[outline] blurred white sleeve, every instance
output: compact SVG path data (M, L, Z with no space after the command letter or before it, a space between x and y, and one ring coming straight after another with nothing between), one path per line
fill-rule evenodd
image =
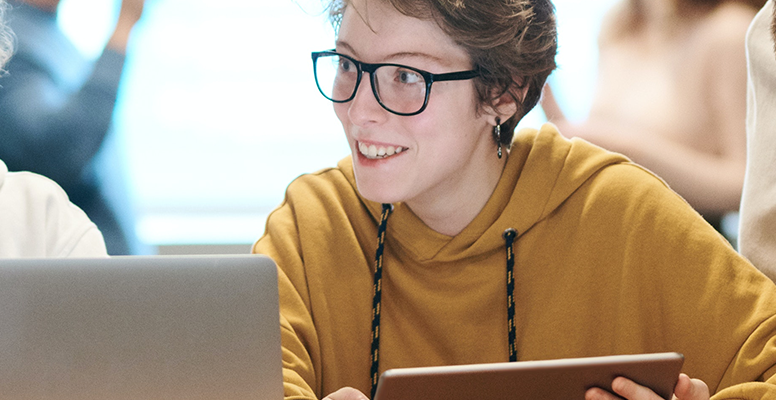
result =
M769 0L753 21L747 35L748 80L747 115L747 166L740 212L740 223L739 246L741 253L770 278L776 281L776 54L771 29L773 14L774 0Z

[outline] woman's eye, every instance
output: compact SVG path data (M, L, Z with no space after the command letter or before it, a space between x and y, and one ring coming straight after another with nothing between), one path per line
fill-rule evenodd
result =
M405 84L413 84L421 82L423 79L421 75L414 71L410 70L401 70L401 69L397 71L397 78L398 82Z
M355 68L353 64L350 60L342 58L340 60L340 69L345 72L349 72Z

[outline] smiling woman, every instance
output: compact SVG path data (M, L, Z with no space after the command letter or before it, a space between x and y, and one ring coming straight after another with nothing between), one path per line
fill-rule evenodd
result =
M501 21L504 29L513 31L511 40L500 49L516 48L516 42L521 44L522 52L482 51L493 46L480 38L475 43L473 32L459 28L457 20L464 16L446 15L443 9L412 10L417 13L436 15L448 30L455 30L455 39L447 34L432 20L419 22L395 11L412 3L399 3L399 7L381 2L369 2L360 7L347 7L333 12L340 18L336 51L373 62L410 65L444 75L475 70L476 76L465 75L466 80L446 81L421 86L429 98L413 110L391 110L380 100L383 89L353 86L349 102L335 102L335 112L342 123L354 158L354 172L359 192L370 200L385 203L405 201L427 225L439 232L450 235L458 234L480 210L492 193L506 159L492 157L496 146L509 146L516 122L537 102L542 84L554 67L555 42L554 23L542 33L540 24L530 26L525 22L532 11L538 20L546 20L551 10L521 6L506 12L514 18ZM400 147L405 150L395 157L375 159L358 149ZM378 103L392 114L414 118L394 118L372 106ZM498 125L501 132L496 143L490 133ZM536 29L517 34L514 29L527 26ZM387 132L375 128L380 125L387 127ZM539 61L530 64L523 61L528 59ZM380 74L370 73L372 81Z
M776 379L763 374L776 365L776 350L762 352L776 334L776 286L718 237L711 227L661 180L624 157L579 140L567 140L552 125L514 132L515 126L536 103L545 80L554 67L557 42L555 12L550 0L333 0L330 15L335 27L334 49L312 53L318 91L331 102L351 152L334 167L299 176L288 186L284 201L268 217L264 235L254 244L253 252L271 256L278 264L286 398L346 400L373 397L381 372L392 368L675 351L685 354L687 375L679 376L675 394L681 400L709 399L708 383L723 398L755 398L776 393ZM617 394L631 400L658 398L650 390L624 378L612 382ZM587 399L615 399L614 395L592 388ZM412 93L409 97L392 98L393 91ZM755 375L771 381L750 382Z

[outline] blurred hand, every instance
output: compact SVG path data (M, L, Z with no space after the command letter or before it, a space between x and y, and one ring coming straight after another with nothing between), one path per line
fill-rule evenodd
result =
M139 20L142 14L145 2L145 0L123 0L119 16L119 24L121 24L123 19L125 23L133 25Z
M346 387L338 390L325 397L323 400L369 400L368 397L361 392L356 389L350 387Z
M144 8L145 0L122 0L122 3L116 27L113 34L108 42L107 47L125 54L127 45L132 29L141 17Z

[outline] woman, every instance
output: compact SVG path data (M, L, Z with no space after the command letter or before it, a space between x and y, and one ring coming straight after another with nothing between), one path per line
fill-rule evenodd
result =
M762 393L776 395L776 384L752 382L776 364L776 349L764 347L776 330L776 286L743 259L681 199L654 176L622 157L578 140L565 140L551 125L512 136L515 123L536 104L544 81L554 67L556 36L553 8L549 0L348 0L332 4L332 17L339 28L334 50L312 53L320 92L333 102L353 154L335 167L300 177L289 185L284 203L269 216L265 233L252 250L270 256L279 264L279 273L285 397L299 399L362 399L370 395L382 370L397 367L545 359L625 353L676 351L686 354L685 373L709 383L719 398L751 398ZM683 374L675 391L680 399L708 399L706 385ZM627 399L651 399L655 393L619 377L614 383L616 391ZM587 398L615 398L593 388Z
M744 40L750 22L766 0L623 0L610 10L603 23L599 38L599 60L597 85L587 120L580 123L569 123L549 92L542 104L547 115L567 137L580 137L610 150L622 153L659 175L718 229L724 214L739 210L746 158L745 116L746 112L746 64Z

